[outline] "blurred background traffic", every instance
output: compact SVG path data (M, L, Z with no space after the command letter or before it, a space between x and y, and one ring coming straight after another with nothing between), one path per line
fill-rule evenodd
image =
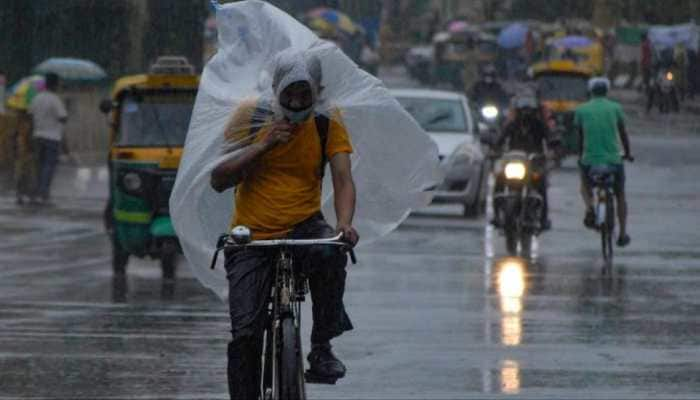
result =
M655 81L660 70L674 73L678 93L669 106L659 104L655 109L694 109L694 103L681 104L684 99L692 99L700 87L700 72L698 68L698 28L693 18L700 16L700 3L690 0L655 2L638 0L584 1L569 0L556 2L515 0L452 1L445 0L346 1L278 0L271 2L301 20L321 37L335 42L356 62L372 73L390 76L405 71L422 85L466 92L478 78L485 64L494 66L500 79L510 81L526 79L547 61L563 59L573 61L572 65L559 67L576 72L582 68L590 75L604 74L612 79L616 89L642 90ZM216 50L216 22L210 2L205 0L173 2L164 0L105 2L73 0L63 2L41 1L9 1L0 12L2 36L0 43L0 96L4 97L0 127L0 167L6 180L19 150L11 137L17 123L16 117L27 107L33 95L42 88L41 74L55 71L63 78L62 93L70 115L66 129L68 147L76 161L92 164L104 159L108 146L105 120L95 105L108 94L114 82L122 76L146 72L159 55L184 55L198 73ZM629 102L646 103L647 92L640 96L621 90L617 96ZM570 87L558 81L552 90L565 91Z

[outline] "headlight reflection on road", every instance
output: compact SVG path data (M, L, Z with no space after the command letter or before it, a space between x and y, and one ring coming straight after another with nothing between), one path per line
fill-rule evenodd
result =
M508 394L517 394L520 390L521 385L520 380L520 371L519 362L512 360L505 360L502 365L501 370L501 392Z
M522 338L522 322L523 298L525 291L525 267L522 261L512 258L508 258L500 263L497 276L498 292L500 303L500 307L502 315L501 319L502 343L507 346L517 346L521 344Z

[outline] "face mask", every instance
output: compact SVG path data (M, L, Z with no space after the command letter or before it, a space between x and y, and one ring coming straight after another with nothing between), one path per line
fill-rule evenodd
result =
M284 108L282 110L285 117L292 123L300 123L306 121L309 117L313 111L313 106L303 110L297 111L292 111L288 109Z

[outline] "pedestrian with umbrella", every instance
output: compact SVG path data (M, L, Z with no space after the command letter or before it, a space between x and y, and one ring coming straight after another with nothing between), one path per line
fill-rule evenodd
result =
M32 117L32 122L35 154L37 158L37 184L35 195L43 205L49 204L51 182L53 178L64 138L64 127L68 117L65 105L56 93L59 87L59 76L54 73L48 73L45 78L46 90L35 96L29 107L29 112Z
M43 76L33 75L21 79L10 88L8 97L6 102L7 110L6 116L8 133L12 144L12 154L14 170L13 178L16 190L16 202L20 205L33 199L35 189L36 165L32 143L31 118L28 112L29 105L36 95L45 90L45 81Z

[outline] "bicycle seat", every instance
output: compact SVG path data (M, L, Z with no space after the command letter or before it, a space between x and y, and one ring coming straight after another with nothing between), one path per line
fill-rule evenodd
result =
M592 166L589 171L589 176L592 181L595 185L606 185L613 186L615 179L615 167L607 165L603 165L601 166Z

